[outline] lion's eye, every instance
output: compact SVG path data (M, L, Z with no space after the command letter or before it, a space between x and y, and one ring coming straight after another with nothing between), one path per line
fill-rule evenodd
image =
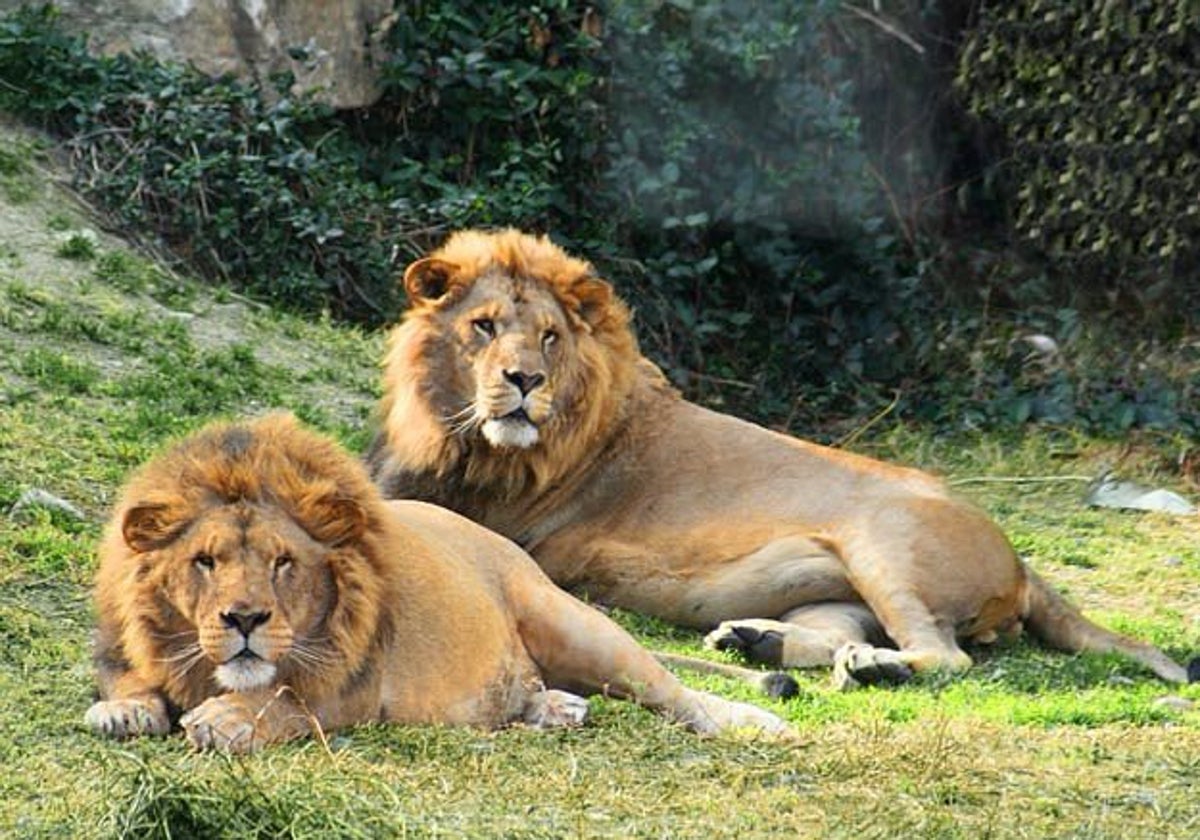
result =
M275 571L280 572L289 568L294 564L294 559L290 554L284 553L275 558L274 565Z
M202 552L195 555L192 560L194 566L199 569L206 571L212 571L215 567L215 561L213 557L205 552Z
M480 318L472 321L472 326L478 334L486 338L490 339L495 337L495 325L493 320L488 318Z
M558 332L552 329L548 329L543 333L542 340L543 349L548 350L557 343L559 337Z

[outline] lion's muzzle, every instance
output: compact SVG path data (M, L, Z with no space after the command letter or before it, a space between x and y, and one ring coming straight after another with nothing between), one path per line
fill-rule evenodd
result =
M231 610L220 614L221 621L228 628L238 630L244 638L249 639L251 633L258 627L268 622L272 614L268 611L243 611Z

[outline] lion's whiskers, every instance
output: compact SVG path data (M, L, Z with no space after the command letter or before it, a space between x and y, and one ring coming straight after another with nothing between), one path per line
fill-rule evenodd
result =
M155 638L160 640L167 641L196 635L196 629L190 629L171 633L164 633L156 631L151 631L151 635Z
M198 664L206 658L205 653L197 641L182 648L168 656L158 658L157 661L167 664L169 670L173 671L178 679L183 679Z
M335 650L327 646L328 639L307 639L294 641L289 656L301 670L316 673L325 668L335 665L341 657Z
M459 411L449 415L443 418L451 436L457 436L462 435L481 425L485 419L484 415L480 412L477 402L472 401Z
M442 419L446 422L451 423L463 419L463 418L476 413L476 404L473 400L457 412L446 416Z

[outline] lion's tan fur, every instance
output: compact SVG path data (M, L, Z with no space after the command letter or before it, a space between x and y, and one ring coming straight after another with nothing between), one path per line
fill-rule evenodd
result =
M559 584L585 591L592 597L694 627L716 629L709 642L721 647L737 647L776 665L832 664L842 648L895 644L900 654L871 654L879 661L902 668L964 667L970 662L958 640L987 641L1027 625L1042 638L1068 649L1123 650L1169 679L1183 679L1183 670L1157 650L1096 627L1059 599L1019 561L995 525L926 474L798 440L683 401L639 352L629 324L629 312L588 263L568 256L545 238L509 232L461 232L405 272L410 308L390 338L378 432L367 459L386 496L424 499L450 507L519 542ZM538 431L533 445L497 444L448 420L479 391L479 383L501 381L498 364L543 376L552 409L528 422ZM549 313L571 336L538 354L534 345ZM483 312L489 331L470 333ZM520 354L494 352L505 346L522 348Z
M96 655L101 699L87 714L92 728L117 737L168 731L177 713L195 746L243 750L311 732L376 720L494 726L521 719L543 720L559 701L545 690L561 685L594 692L608 686L704 732L736 724L777 730L779 721L762 711L685 689L615 624L557 589L516 546L451 512L418 502L384 502L360 462L282 414L254 422L210 426L153 460L127 484L101 545L95 595L99 622Z

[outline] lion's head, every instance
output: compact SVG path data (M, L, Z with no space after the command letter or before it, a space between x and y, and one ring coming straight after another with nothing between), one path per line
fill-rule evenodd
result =
M509 489L552 481L558 466L571 462L618 418L620 404L631 387L639 356L627 309L589 263L569 256L546 238L508 230L497 232L465 231L453 234L443 247L409 266L403 278L411 307L391 337L382 409L385 438L394 470L447 472L467 451L473 457L467 482L508 484Z
M382 583L373 538L383 518L382 502L360 465L327 440L298 426L290 416L275 415L250 423L210 427L151 462L128 485L103 548L97 596L101 610L112 609L119 614L120 649L134 670L159 673L174 701L188 707L218 690L248 691L282 681L301 690L306 685L328 686L354 671L368 651L379 621Z

